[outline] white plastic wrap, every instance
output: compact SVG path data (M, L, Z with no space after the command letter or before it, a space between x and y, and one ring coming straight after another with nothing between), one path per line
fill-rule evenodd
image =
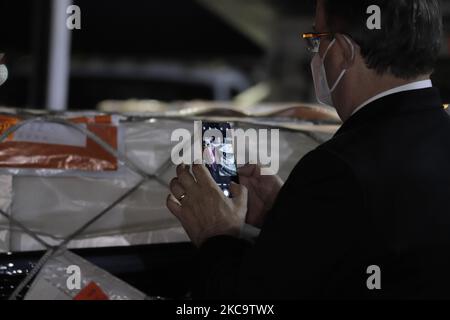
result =
M12 201L13 190L12 189L12 176L0 175L0 209L6 214L10 215L10 209ZM11 234L9 226L9 222L6 217L0 216L0 225L3 225L4 227L0 229L0 252L5 252L9 251L10 237Z
M143 293L105 271L73 253L69 251L64 251L57 254L53 257L43 266L26 295L25 300L71 300L75 299L84 300L88 300L80 298L80 293L92 283L98 288L97 297L99 292L106 295L105 299L112 300L143 300L147 297ZM80 269L80 289L71 287L73 283L69 277L73 276L74 272L69 269L72 265Z
M135 192L92 225L70 243L70 247L78 247L128 245L183 241L187 239L178 222L168 211L165 204L168 191L167 185L175 175L175 168L170 159L172 149L176 143L170 142L173 130L183 128L193 132L193 121L159 119L124 123L120 125L123 132L123 142L125 153L129 159L148 174L157 174L160 181L152 180L147 181ZM124 169L118 174L110 177L62 176L45 177L31 176L14 176L12 186L12 203L10 211L13 217L41 236L50 244L57 244L75 231L138 183L141 177L129 169ZM318 145L318 141L301 132L280 130L280 175L284 180L301 157ZM43 249L37 242L16 228L11 228L11 235L3 236L5 230L10 230L10 224L5 220L0 218L0 250L25 251ZM257 145L249 145L249 152L256 152ZM239 128L245 129L255 126L239 124Z

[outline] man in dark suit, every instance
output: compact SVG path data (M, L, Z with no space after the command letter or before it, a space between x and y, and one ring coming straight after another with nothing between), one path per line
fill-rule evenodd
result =
M193 176L187 166L177 168L178 177L172 181L171 192L181 205L169 197L167 206L178 217L194 243L199 247L198 272L195 293L198 297L227 298L423 298L450 298L450 119L443 107L437 90L433 88L430 78L439 50L442 33L441 15L438 0L318 0L314 33L304 35L315 54L312 63L313 74L318 100L336 108L344 124L332 139L304 157L295 168L282 188L277 177L261 177L257 167L247 166L240 171L243 186L233 185L234 199L224 198L203 166L193 165ZM381 29L368 28L367 8L376 4L381 10ZM247 222L262 228L255 240L242 237L242 216L247 213Z

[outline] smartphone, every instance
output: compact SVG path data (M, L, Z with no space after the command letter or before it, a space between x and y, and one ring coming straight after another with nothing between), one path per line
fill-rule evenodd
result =
M202 122L202 143L203 161L214 179L223 192L226 197L231 197L230 186L232 182L239 183L236 161L234 150L232 132L230 123L222 123Z

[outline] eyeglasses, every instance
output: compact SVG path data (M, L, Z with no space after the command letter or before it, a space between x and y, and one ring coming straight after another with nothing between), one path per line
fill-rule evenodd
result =
M304 33L302 34L302 38L307 41L308 50L313 53L318 53L319 51L320 43L322 38L327 37L331 37L333 34L329 32L324 32L326 33Z

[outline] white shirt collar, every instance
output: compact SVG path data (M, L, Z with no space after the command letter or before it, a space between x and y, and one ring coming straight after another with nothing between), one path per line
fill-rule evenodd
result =
M396 93L408 91L429 88L433 87L432 81L428 79L429 80L424 80L415 82L405 85L397 87L381 93L371 98L365 102L357 108L356 108L352 114L353 115L362 109L366 106L375 101L382 98Z

